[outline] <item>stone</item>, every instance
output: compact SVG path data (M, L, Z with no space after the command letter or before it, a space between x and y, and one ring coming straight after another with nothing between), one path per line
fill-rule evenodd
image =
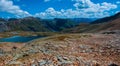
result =
M107 65L110 66L117 66L119 65L112 63L114 64Z

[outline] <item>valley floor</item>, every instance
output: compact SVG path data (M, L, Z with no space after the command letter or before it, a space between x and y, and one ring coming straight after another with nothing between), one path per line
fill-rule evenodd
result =
M25 43L0 43L0 66L107 66L111 64L115 64L119 66L120 64L120 34L93 34L89 33L81 34L77 33L79 34L63 34L51 36L39 39Z

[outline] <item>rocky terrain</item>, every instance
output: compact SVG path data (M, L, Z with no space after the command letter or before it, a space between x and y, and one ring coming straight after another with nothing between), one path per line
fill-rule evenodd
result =
M37 32L25 31L12 31L10 32L1 32L0 34L0 38L10 37L15 36L50 36L60 34L62 33L54 32Z
M52 20L47 19L41 19L32 17L28 17L19 19L12 18L8 20L0 19L0 38L15 36L43 36L45 37L41 38L27 42L22 43L8 42L0 42L0 66L120 66L120 13L118 13L112 16L99 19L91 23L80 23L78 26L78 21L76 21L80 19L73 19L73 21L69 19L60 19L56 18ZM75 21L77 22L72 22Z
M102 34L98 33L98 34L87 33L82 34L78 33L79 34L63 34L51 36L39 39L25 43L0 43L0 66L119 66L120 64L120 34L105 34L107 33Z

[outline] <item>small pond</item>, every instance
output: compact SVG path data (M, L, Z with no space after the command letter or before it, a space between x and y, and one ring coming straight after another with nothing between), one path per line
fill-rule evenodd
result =
M38 38L42 38L42 36L30 36L26 37L20 36L11 36L13 37L4 38L0 38L0 42L27 42Z

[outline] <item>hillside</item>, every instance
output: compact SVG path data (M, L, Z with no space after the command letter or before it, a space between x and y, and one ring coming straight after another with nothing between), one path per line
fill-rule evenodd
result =
M100 23L109 22L117 19L120 18L120 12L118 12L118 13L112 16L107 17L96 20L91 23L92 24L96 24Z
M12 18L7 21L2 20L1 23L1 27L5 27L10 29L10 32L1 32L0 35L1 38L5 37L16 36L16 35L23 36L44 36L44 37L32 40L32 41L22 43L18 42L19 43L11 42L1 42L0 45L0 65L3 66L119 66L120 64L120 21L120 17L118 17L109 21L105 22L97 23L82 23L78 25L74 22L68 19L59 19L57 18L52 20L50 19L43 19L31 17L25 17L27 18L17 19ZM63 30L63 33L58 31L60 31ZM111 17L116 17L116 15L115 15ZM37 31L43 31L41 32L35 32ZM21 31L16 31L16 30L20 30ZM103 33L98 33L98 32L102 32ZM77 27L74 26L77 25ZM43 32L46 31L48 32ZM106 32L109 31L111 32Z
M7 25L10 29L10 31L40 31L42 32L49 31L47 32L51 31L43 25L40 21L40 20L37 19L33 17L26 17L26 18L14 20L9 20L9 23L8 21Z
M73 28L69 29L63 30L63 32L76 32L74 33L79 32L81 33L86 32L95 32L108 31L116 30L120 30L120 26L119 28L120 24L120 13L118 13L112 16L108 17L107 17L100 19L97 20L92 22L93 23L87 24L89 23L84 23L77 26Z
M23 65L28 66L110 66L108 65L112 66L112 64L116 64L118 66L120 65L120 44L119 46L120 40L120 35L114 34L114 35L96 34L63 34L61 35L56 35L49 37L44 38L35 40L27 43L1 43L0 46L1 47L0 52L0 65L3 66L19 66Z
M79 20L76 22L74 20L70 19L62 19L58 18L52 19L43 19L32 17L27 17L23 18L18 18L20 19L15 18L11 18L7 20L1 18L0 21L0 29L1 27L0 32L4 32L7 31L5 32L10 31L27 31L42 32L54 32L63 30L67 28L71 28L76 26L77 25Z

